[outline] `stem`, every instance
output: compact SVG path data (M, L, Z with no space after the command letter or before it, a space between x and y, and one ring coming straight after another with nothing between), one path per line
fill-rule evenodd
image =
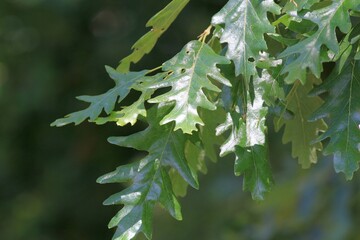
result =
M203 33L198 36L199 40L200 41L204 43L205 43L206 38L209 34L210 36L212 25L211 25L207 27Z

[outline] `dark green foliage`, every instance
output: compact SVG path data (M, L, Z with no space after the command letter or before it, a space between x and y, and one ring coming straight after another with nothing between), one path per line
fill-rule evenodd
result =
M324 151L325 155L334 154L334 164L336 172L343 172L348 180L352 179L354 172L359 169L360 153L360 100L359 96L360 90L360 60L353 60L354 54L351 54L344 67L340 69L339 65L334 70L327 80L323 85L316 89L316 93L329 92L329 96L326 101L316 112L313 117L314 120L327 117L331 119L329 123L329 129L317 139L317 143L329 137L330 141Z

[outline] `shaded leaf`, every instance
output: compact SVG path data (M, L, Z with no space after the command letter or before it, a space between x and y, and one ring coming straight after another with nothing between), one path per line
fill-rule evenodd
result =
M237 176L242 175L244 176L243 185L243 189L246 191L250 191L254 200L264 200L264 195L271 190L273 183L273 179L270 166L268 159L268 154L267 145L253 145L255 146L244 148L240 147L236 147L236 154L235 165L234 169Z
M217 151L218 147L222 144L224 139L222 137L216 136L216 127L221 123L225 121L226 116L226 112L222 109L219 106L215 111L211 111L205 110L200 111L200 115L204 122L204 126L199 127L199 136L202 145L204 149L206 157L210 159L212 162L216 162L218 157L218 153Z
M204 174L208 173L207 172L207 167L205 161L205 152L201 147L194 144L190 141L187 141L185 145L185 156L191 169L195 170ZM169 170L169 174L173 187L174 195L183 197L185 196L187 192L188 184L184 179L178 172L173 169Z
M343 172L348 180L352 179L354 172L359 169L360 153L360 100L359 96L360 90L360 61L351 59L352 55L344 66L339 72L339 63L327 80L320 87L316 89L315 93L319 94L327 91L329 95L324 104L314 113L313 120L321 119L326 117L330 119L329 129L316 140L320 141L330 137L330 141L323 152L326 154L334 154L334 164L336 172Z
M282 140L284 144L291 142L292 144L292 156L298 159L303 168L308 168L313 163L317 163L317 151L322 151L322 144L320 143L311 144L317 137L319 132L327 130L327 126L323 120L319 120L312 122L308 122L309 118L323 103L322 98L308 96L309 92L313 89L313 83L319 83L319 80L311 77L304 86L299 83L301 82L296 82L286 98L285 103L286 109L292 112L294 116L290 119L286 119L282 117L274 119L275 126L275 130L278 131L285 125L285 128Z

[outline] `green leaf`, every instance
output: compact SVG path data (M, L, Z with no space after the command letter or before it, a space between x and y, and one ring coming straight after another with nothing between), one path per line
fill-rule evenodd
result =
M283 9L283 11L287 12L294 11L299 11L303 9L310 9L314 4L319 2L321 0L288 0L286 4Z
M323 103L322 98L308 96L309 92L313 89L313 83L319 83L319 80L310 77L305 85L301 85L299 81L294 84L292 89L289 93L285 100L286 109L290 111L294 114L294 117L290 119L286 119L282 117L274 119L275 126L275 130L278 131L285 125L285 128L282 140L284 144L291 142L292 144L292 156L298 159L303 168L309 168L312 163L317 163L317 151L322 151L322 144L320 143L311 144L317 137L319 132L327 130L327 126L323 120L319 120L312 122L308 122L309 118Z
M192 143L191 141L187 141L185 145L185 156L191 169L195 170L204 174L208 173L207 172L207 169L205 161L205 151L197 144ZM188 184L184 179L178 172L173 169L169 170L169 174L173 187L174 195L183 197L186 195L187 191Z
M150 99L155 90L147 88L149 83L152 84L161 80L168 74L166 73L160 73L153 76L146 76L142 78L137 82L138 84L133 86L133 89L141 92L140 98L133 103L129 106L122 107L122 110L112 112L109 116L105 117L99 117L93 121L97 124L104 124L108 122L115 122L119 126L124 126L129 123L134 126L140 116L146 117L147 113L145 107L145 102Z
M147 22L146 27L151 27L151 30L140 38L132 47L133 51L131 54L121 60L120 64L117 69L118 71L123 72L128 72L130 68L130 63L137 63L144 55L149 53L153 48L158 40L161 36L170 26L190 0L172 0L167 6L155 15Z
M244 174L244 190L250 190L253 198L259 200L263 199L264 193L270 190L272 183L272 178L270 168L268 161L266 141L266 133L267 129L265 125L265 119L268 109L265 105L265 99L271 103L273 98L278 94L278 90L274 91L272 85L277 82L264 70L261 77L256 76L252 82L253 90L253 94L247 91L243 82L236 78L231 82L233 86L232 89L226 90L226 87L223 92L224 96L225 109L232 109L228 112L226 121L222 124L218 126L216 134L219 135L224 133L230 131L230 135L221 147L220 156L224 156L230 153L235 153L235 175Z
M223 142L223 138L216 135L216 127L221 123L225 121L226 116L226 112L219 106L215 111L211 111L205 110L200 111L200 115L204 122L204 126L199 127L199 137L203 146L205 153L206 157L210 159L212 162L216 162L218 158L218 154L217 149Z
M244 148L240 147L236 147L235 174L238 176L242 174L244 176L243 185L243 189L246 191L250 191L254 200L264 200L264 195L271 190L273 183L273 179L270 166L268 159L268 145L253 145L255 146Z
M129 123L133 126L136 123L139 116L143 116L146 117L147 113L144 105L145 101L149 99L154 92L154 91L150 90L143 93L141 95L138 100L129 106L123 107L124 108L120 111L116 111L111 113L109 116L105 117L101 117L97 118L94 122L99 125L104 124L108 122L115 122L119 126L124 126Z
M252 100L251 94L245 90L245 87L241 83L236 85L234 82L231 92L224 91L224 94L232 96L232 100L227 104L231 105L231 111L228 112L226 121L217 127L217 136L231 129L231 133L229 137L221 147L220 156L224 156L231 152L234 152L237 145L244 148L259 145L265 145L266 133L265 118L269 109L264 104L266 101L268 105L272 105L276 99L283 96L283 92L276 82L266 70L264 70L261 77L257 76L253 79L254 97Z
M231 129L230 135L226 142L221 147L220 156L224 156L232 152L235 154L235 164L234 173L238 176L242 174L244 175L244 181L243 190L251 192L253 199L257 200L261 200L264 198L264 194L270 190L273 183L267 154L265 150L267 148L265 145L265 136L263 132L260 134L260 139L264 140L259 142L263 145L260 145L256 143L248 144L246 142L248 137L256 137L256 135L252 136L246 134L252 134L252 132L246 132L246 122L244 125L244 120L238 114L230 114L226 122L218 127L217 134L223 134L226 130ZM253 119L251 124L256 124L259 120ZM264 128L259 130L264 131ZM246 120L250 122L250 119Z
M115 171L98 178L98 183L115 183L128 181L132 181L132 185L119 193L110 196L104 203L105 205L118 204L123 204L124 208L110 221L109 227L118 227L113 239L129 240L142 231L149 240L152 235L152 214L154 205L158 202L175 218L181 220L180 206L175 197L168 172L169 168L176 170L188 184L195 188L198 188L198 182L195 173L191 168L185 157L185 152L186 136L179 131L173 131L173 124L161 126L159 122L169 110L169 106L160 106L159 108L153 107L148 111L149 127L143 131L124 137L112 137L108 139L110 143L121 146L135 148L135 149L148 152L148 155L138 162L119 167Z
M126 137L113 137L109 138L109 142L116 145L133 148L142 151L147 151L151 157L155 159L159 158L161 161L161 165L168 166L175 168L188 183L194 188L198 188L198 183L196 177L190 169L185 158L184 152L186 139L186 136L182 134L178 131L174 132L173 124L159 125L159 120L168 112L169 106L160 106L159 109L154 109L155 107L150 110L148 114L149 127L143 131Z
M245 77L246 83L250 83L250 77L256 75L256 61L258 61L260 57L259 52L267 49L267 45L263 34L275 32L274 28L270 23L267 17L268 12L276 14L280 14L280 7L273 2L273 0L230 0L218 13L213 16L212 21L212 25L219 25L224 24L224 30L221 37L221 42L228 45L226 56L234 62L236 76L241 74Z
M280 99L280 100L285 99L285 95L284 90L276 80L271 76L267 70L263 70L262 73L261 78L260 76L256 76L253 81L254 82L253 84L255 88L255 92L257 92L258 96L262 96L261 97L267 106L275 106L277 101Z
M224 110L218 107L215 111L211 111L203 109L200 109L199 113L201 117L204 121L204 126L199 126L199 131L192 135L191 134L190 140L186 144L185 151L185 155L188 162L192 169L194 169L206 175L207 171L206 162L205 163L206 158L210 159L211 161L216 162L218 157L217 148L221 145L223 141L223 137L216 136L216 128L220 123L224 121L226 116ZM188 184L184 180L178 173L172 169L169 173L172 182L175 195L183 197L187 194L187 188Z
M187 193L188 185L188 184L175 169L171 169L169 172L169 177L170 177L173 188L173 193L174 191L175 196L180 197L185 197Z
M150 103L176 102L174 108L162 120L159 124L166 124L175 120L175 130L180 129L185 133L191 134L193 130L197 131L196 124L204 125L198 113L197 108L199 107L211 110L216 110L216 105L210 101L204 92L204 89L220 93L220 89L209 80L213 79L225 85L230 85L229 81L221 75L220 71L217 67L218 64L229 64L229 60L222 56L216 54L207 44L197 41L191 41L178 54L168 61L163 64L163 70L172 73L163 81L149 86L150 88L155 89L167 87L171 87L171 90L161 95L149 100Z
M118 168L113 172L103 176L98 179L98 183L114 183L123 182L124 175L132 175L133 184L124 190L111 196L104 201L104 205L124 204L124 207L109 221L109 228L118 227L114 235L113 239L119 239L126 240L131 239L136 236L139 232L143 232L148 239L151 239L152 233L152 212L156 202L160 202L161 205L167 209L174 218L181 220L181 213L180 206L173 193L169 177L166 171L160 167L159 159L152 159L149 157L143 159L135 164L126 165Z
M352 179L354 172L359 169L360 153L360 100L359 96L360 90L360 61L352 59L354 52L344 66L339 72L339 63L329 77L315 92L317 94L328 92L329 95L324 104L314 113L313 120L321 119L326 117L330 119L329 129L316 140L320 141L330 137L329 143L324 150L324 154L334 154L334 165L336 172L343 172L348 180Z
M360 51L358 51L354 57L355 60L360 60Z
M311 21L317 24L318 28L315 33L294 45L289 47L278 56L281 58L289 57L282 72L283 74L288 73L285 79L286 83L293 83L297 80L299 80L304 84L306 81L307 71L308 67L317 78L320 78L320 74L323 70L322 63L327 61L326 53L322 52L322 46L325 46L336 54L339 50L339 45L337 41L336 33L335 29L338 28L342 33L347 33L351 30L351 25L349 13L349 9L354 8L358 3L354 0L340 0L338 1L333 1L331 5L325 5L325 7L312 11L308 12L303 16L301 16L302 19Z
M124 74L118 72L110 67L107 66L106 69L110 76L115 82L115 87L109 90L105 93L95 96L83 96L77 97L79 100L90 103L90 106L83 110L69 114L63 118L57 120L50 125L60 127L72 123L77 125L86 120L87 119L94 121L104 110L108 115L112 112L115 106L116 102L120 102L128 95L130 91L136 84L139 80L145 76L148 71L144 70L139 72L131 72Z

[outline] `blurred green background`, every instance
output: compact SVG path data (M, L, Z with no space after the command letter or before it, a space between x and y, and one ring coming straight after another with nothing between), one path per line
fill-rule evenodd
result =
M86 123L76 127L53 128L49 126L52 121L84 106L73 97L84 94L98 94L112 86L112 81L106 75L104 64L116 67L119 60L130 52L130 47L146 30L144 25L151 16L166 5L168 1L120 0L87 1L82 0L0 0L0 232L0 240L88 240L111 239L113 231L107 229L107 223L120 207L102 207L102 200L122 189L121 185L99 185L95 183L97 177L137 157L135 151L112 146L105 141L108 136L129 134L137 129L119 128L114 125L98 126ZM289 155L289 146L281 145L280 134L270 133L271 163L275 176L276 185L265 201L260 203L252 200L250 194L242 191L242 179L232 176L233 159L222 159L218 164L209 163L209 174L200 178L201 187L199 191L189 190L187 197L181 200L184 218L183 222L177 222L160 209L155 211L154 240L179 240L298 239L358 239L360 219L360 183L356 174L352 182L345 182L344 177L334 173L331 158L322 158L317 165L308 170L301 170L299 165ZM193 0L160 41L151 54L145 57L134 69L152 68L157 66L177 53L186 42L195 38L208 26L211 16L227 1L223 0Z

